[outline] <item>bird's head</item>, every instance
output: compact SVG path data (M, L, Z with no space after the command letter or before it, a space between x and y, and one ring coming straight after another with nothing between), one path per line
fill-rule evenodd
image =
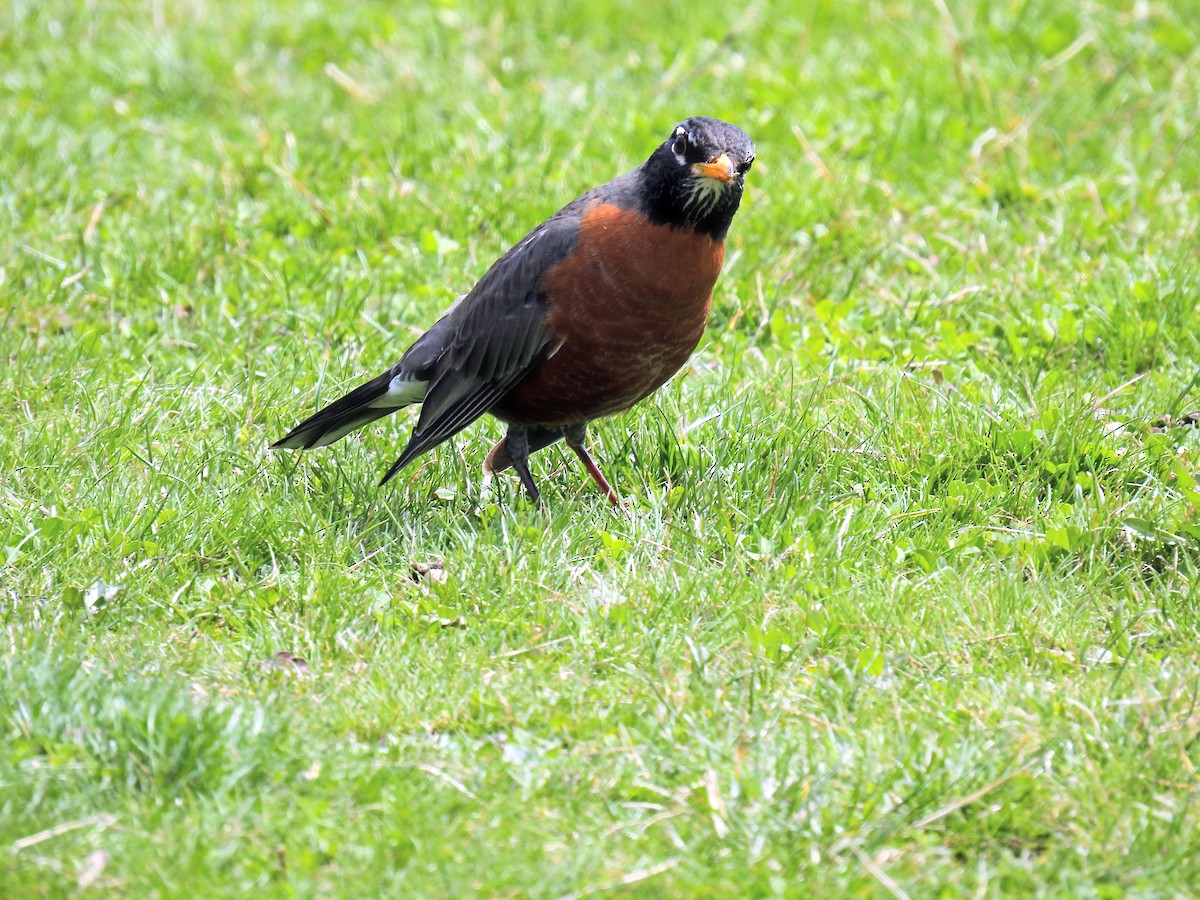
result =
M745 177L755 160L755 148L749 137L739 128L723 121L707 117L692 117L678 124L664 143L658 147L642 167L645 195L651 218L662 223L691 228L719 239L723 238L741 201Z

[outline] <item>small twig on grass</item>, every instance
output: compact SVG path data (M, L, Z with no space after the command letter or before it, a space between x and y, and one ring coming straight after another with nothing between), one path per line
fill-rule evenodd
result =
M1107 393L1092 404L1094 409L1101 409L1107 401L1113 397L1144 378L1146 373L1141 373L1130 379Z
M804 132L799 125L793 125L792 132L800 144L804 155L816 171L819 178L828 183L832 183L835 179L831 171L812 146Z
M640 882L670 870L681 862L680 858L674 857L656 865L628 873L615 880L586 888L576 893L564 895L563 900L571 900L592 894L613 890Z
M417 766L418 770L442 779L453 788L471 799L478 802L480 798L459 781L432 764L424 763Z
M61 824L15 841L12 848L16 851L20 851L36 845L45 841L79 829L91 827L108 828L115 824L117 818L110 814L102 814Z
M489 659L494 660L507 659L543 650L561 643L574 640L573 636L565 636L535 645L506 652L492 655Z
M938 810L912 823L917 828L922 828L950 815L956 811L980 799L1003 785L1025 769L1021 765L1017 769L967 795L955 800Z
M908 900L909 895L868 856L859 846L852 844L851 849L867 871L881 883L894 897Z
M999 641L1016 636L1017 632L1007 632L987 637L969 640L965 642L965 646L971 646Z

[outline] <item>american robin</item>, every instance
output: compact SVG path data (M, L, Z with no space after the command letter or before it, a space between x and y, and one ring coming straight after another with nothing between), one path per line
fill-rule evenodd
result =
M540 496L528 466L529 455L563 438L613 505L619 499L583 444L589 421L625 410L664 384L689 359L706 326L714 285L723 265L725 236L739 205L756 150L748 136L734 125L709 117L693 117L681 122L640 167L580 196L533 230L489 268L475 286L407 350L399 362L298 425L271 448L309 449L330 444L353 430L407 405L421 403L421 413L405 449L380 482L385 483L407 464L488 412L508 425L507 435L485 457L484 476L513 467L535 503Z

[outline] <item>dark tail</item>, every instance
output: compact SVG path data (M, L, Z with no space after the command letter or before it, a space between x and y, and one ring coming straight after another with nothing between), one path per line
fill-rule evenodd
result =
M298 425L283 438L271 445L271 449L311 449L331 444L347 434L398 409L424 399L427 383L411 377L405 379L403 370L394 367L383 374L356 388Z

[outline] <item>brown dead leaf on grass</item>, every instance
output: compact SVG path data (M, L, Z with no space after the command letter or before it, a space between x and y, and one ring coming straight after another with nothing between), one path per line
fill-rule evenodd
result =
M287 650L277 652L271 657L262 661L261 666L264 671L276 669L299 674L306 673L309 669L309 664L305 659L294 655Z
M423 580L438 584L447 582L448 574L445 569L443 559L434 559L427 562L413 562L410 568L410 573L413 581L419 582Z

